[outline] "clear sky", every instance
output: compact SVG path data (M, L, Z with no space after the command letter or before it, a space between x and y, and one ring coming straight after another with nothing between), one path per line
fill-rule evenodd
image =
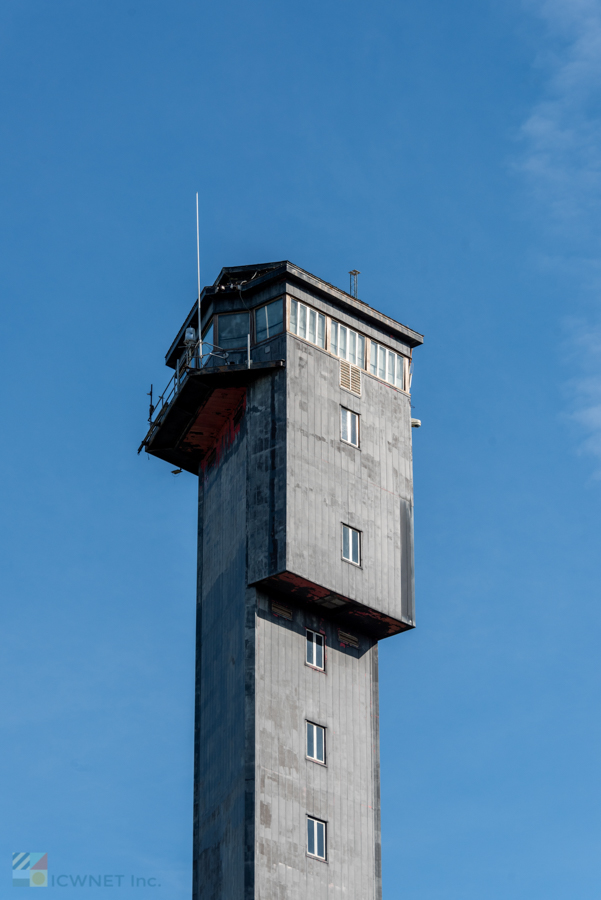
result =
M0 722L0 898L11 896L10 852L48 850L51 873L124 874L156 879L162 888L122 887L118 896L189 898L190 891L196 479L172 476L168 464L135 454L145 430L148 387L168 382L162 358L196 294L195 191L200 193L202 283L212 283L222 266L288 259L346 290L350 268L360 269L359 297L426 336L416 355L413 402L423 427L414 434L418 629L380 644L384 897L392 900L598 900L601 885L600 757L601 521L601 3L597 0L338 0L179 2L148 0L6 0L0 11L0 144L2 347ZM68 887L69 898L90 897L90 888Z

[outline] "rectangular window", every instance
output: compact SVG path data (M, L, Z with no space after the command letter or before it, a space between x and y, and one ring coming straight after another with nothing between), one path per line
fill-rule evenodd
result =
M310 759L325 764L325 728L306 721L306 756Z
M401 355L395 353L387 349L373 341L370 341L370 373L405 391L405 358Z
M388 351L388 374L387 379L389 382L394 384L396 379L396 375L395 354L392 353L392 351Z
M306 660L307 664L319 669L324 669L324 639L323 635L307 629L306 636Z
M283 297L256 310L255 316L256 334L256 341L260 342L269 338L282 332L283 328Z
M317 325L317 345L322 348L325 348L325 331L326 319L324 315L319 315Z
M306 339L307 335L307 307L299 304L299 328L298 333L300 337Z
M331 341L330 349L332 353L346 360L362 369L365 368L365 337L342 325L333 321L331 322Z
M404 360L402 356L398 355L396 357L396 384L400 387L404 388Z
M342 525L342 553L343 559L357 565L360 565L360 532L346 525Z
M340 324L339 329L339 346L338 348L339 356L344 359L347 359L347 328L341 325Z
M218 324L218 346L223 349L245 348L247 345L247 335L249 334L250 318L248 312L223 315L217 316Z
M385 381L386 375L386 352L385 347L379 346L378 351L378 377Z
M377 352L378 348L376 342L370 341L370 371L372 375L377 375Z
M316 321L317 315L315 311L311 309L309 312L309 329L308 338L311 343L316 343Z
M307 851L309 855L314 856L322 860L326 860L326 823L307 816Z
M357 334L353 331L349 331L348 356L348 360L351 364L356 365L357 338Z
M290 331L302 338L322 348L325 348L325 316L307 307L295 300L291 300L290 309Z
M341 440L357 447L359 446L359 416L347 409L341 406Z

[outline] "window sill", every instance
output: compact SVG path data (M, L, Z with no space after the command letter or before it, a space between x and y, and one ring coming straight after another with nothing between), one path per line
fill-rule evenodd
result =
M305 667L309 668L320 673L325 674L325 667L323 668L318 667L311 664L305 661Z
M313 343L309 338L305 338L291 331L284 332L288 334L293 338L302 341L310 346L320 350L324 352L329 353L325 348L316 343Z
M395 390L396 391L403 394L408 397L412 396L411 395L410 391L405 390L405 389L393 384L386 380L379 377L379 376L372 373L367 369L360 371L364 374L375 380L377 382Z
M306 852L306 857L313 860L318 861L322 863L328 864L328 860Z

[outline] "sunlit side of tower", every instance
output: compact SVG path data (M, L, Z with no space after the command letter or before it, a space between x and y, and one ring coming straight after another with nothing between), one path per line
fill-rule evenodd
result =
M199 476L194 828L194 900L294 900L333 898L370 900L381 897L380 792L378 702L378 640L414 627L413 506L410 385L412 352L423 336L286 261L223 269L213 285L202 290L200 324L195 304L169 349L166 362L176 373L156 409L144 446L147 452Z

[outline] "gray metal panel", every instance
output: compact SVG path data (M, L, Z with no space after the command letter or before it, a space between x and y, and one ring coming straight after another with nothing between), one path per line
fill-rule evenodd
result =
M287 366L287 415L288 419L286 561L287 570L395 619L403 620L405 610L412 609L412 536L407 530L408 518L401 515L401 500L412 504L411 410L410 397L363 372L361 398L339 386L339 361L319 348L288 335ZM342 522L362 532L362 566L357 567L341 559L341 534ZM340 410L342 405L361 415L361 446L358 450L340 440Z

